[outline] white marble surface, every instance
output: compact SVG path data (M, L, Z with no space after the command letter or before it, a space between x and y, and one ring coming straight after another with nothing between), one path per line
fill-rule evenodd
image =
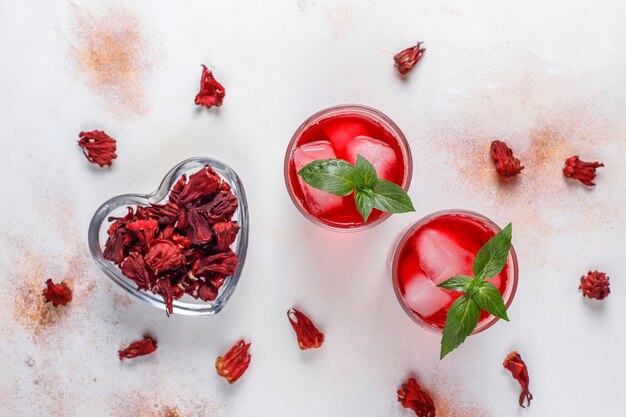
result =
M183 416L409 416L395 400L395 389L412 372L433 395L440 416L623 416L625 317L626 236L620 228L626 221L624 182L626 139L626 3L619 1L383 1L265 0L165 2L134 1L0 2L0 73L2 144L0 172L4 178L0 235L0 414L28 416L166 416L168 407ZM202 155L223 159L240 173L249 194L251 233L249 256L240 285L224 312L213 318L173 317L128 297L94 266L86 251L86 231L91 215L102 201L119 193L152 191L169 168L187 157ZM389 277L386 259L396 238L408 225L432 211L452 207L476 210L502 224L512 220L521 273L518 292L510 311L511 323L499 323L440 362L437 355L439 339L416 326L398 306ZM309 224L291 204L283 183L282 156L292 132L310 114L329 105L353 102L377 107L396 121L410 140L415 165L411 194L417 212L394 217L370 231L337 235ZM79 130L105 129L118 140L119 156L111 170L89 166L76 145ZM215 375L213 360L241 336L252 341L253 360L248 372L234 387ZM503 186L495 180L486 152L493 137L508 141L527 167L517 182ZM320 351L300 352L284 312L299 304L324 330L328 339ZM574 154L605 162L593 191L565 181L560 172L564 158ZM202 62L210 66L228 91L223 107L213 112L194 106ZM529 366L534 402L524 411L516 404L520 388L500 365L507 352L518 349ZM59 313L42 308L39 293L46 278L72 281L76 299ZM602 304L584 300L577 289L579 277L590 269L604 270L611 276L612 294ZM120 364L116 349L147 331L157 335L160 349L149 358ZM418 39L425 41L426 56L404 82L397 76L390 57Z

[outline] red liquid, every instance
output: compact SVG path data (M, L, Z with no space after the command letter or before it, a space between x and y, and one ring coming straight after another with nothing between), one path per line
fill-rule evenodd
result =
M335 196L313 188L304 183L297 173L304 165L315 160L334 158L343 159L353 164L356 160L356 155L362 155L374 165L380 178L386 179L402 186L405 175L405 157L396 136L375 120L365 115L355 114L340 114L321 119L303 131L294 144L289 163L289 184L293 193L307 212L322 222L334 227L346 228L363 225L363 220L356 207L353 194L343 197ZM372 223L384 214L374 208L367 223Z
M404 243L399 254L396 275L398 288L405 303L412 313L426 323L442 329L450 306L462 293L439 288L436 285L455 275L463 274L473 276L472 271L473 260L480 249L496 232L476 218L458 214L445 214L434 218L419 227ZM498 288L503 295L510 280L511 258L509 260L500 274L488 280ZM489 314L483 311L480 316L479 323L489 318Z

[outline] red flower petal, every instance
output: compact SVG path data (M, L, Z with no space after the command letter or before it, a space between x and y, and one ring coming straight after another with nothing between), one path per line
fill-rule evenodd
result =
M575 179L588 186L595 186L594 180L596 176L596 169L600 167L604 167L604 164L597 162L587 162L581 161L577 155L567 158L563 170L564 177Z
M147 268L143 257L138 253L134 253L129 256L120 264L120 268L123 274L135 282L139 290L144 290L149 288L153 279L151 274Z
M410 47L400 52L393 57L395 62L395 66L402 75L404 75L410 71L421 58L425 52L425 48L422 48L421 46L423 42L419 42L414 46Z
M182 265L184 261L184 257L178 246L169 240L162 239L158 239L153 241L145 257L145 260L149 267L153 270L155 274L159 275L161 272L175 269Z
M430 396L424 391L423 391L414 378L409 378L401 387L397 392L398 401L402 404L403 407L413 410L418 417L435 417L435 409L434 404Z
M222 251L227 250L235 240L238 233L239 229L237 222L221 222L213 224L213 231L216 237L216 249Z
M72 300L72 292L68 285L64 282L57 284L53 283L51 279L46 280L46 287L43 291L43 296L46 303L51 302L55 308L61 305L65 305Z
M225 95L224 87L214 78L213 74L209 71L205 65L202 65L203 69L200 85L200 90L195 99L195 104L204 106L208 108L215 106L221 106Z
M218 375L224 377L231 384L238 380L243 375L247 369L251 359L251 355L247 352L251 344L249 343L245 343L244 340L240 340L223 356L218 357L215 364Z
M287 312L287 314L290 322L297 336L298 344L301 350L316 348L318 348L323 344L325 337L323 333L319 331L313 323L305 314L294 308L293 308Z
M597 271L589 271L587 275L581 277L579 289L583 290L583 296L600 300L602 300L610 294L610 288L609 277L605 273Z
M157 341L149 336L143 336L142 340L131 343L127 348L123 349L118 352L120 360L134 358L140 356L147 355L153 353L157 348Z
M490 154L495 164L497 173L502 177L509 178L519 174L524 168L521 164L519 159L518 159L513 156L513 151L503 142L497 140L492 142L490 150Z
M236 270L238 263L238 256L230 249L225 252L209 256L208 256L198 260L193 267L194 276L210 278L216 275L229 276L233 275Z
M528 406L533 397L528 388L529 380L528 372L525 364L518 352L512 352L504 359L503 366L510 371L514 379L516 379L520 384L522 388L522 392L519 398L519 403L522 408L525 408L524 404L524 400L526 400Z
M101 168L105 165L110 166L112 165L112 160L116 158L116 141L103 131L94 130L89 132L80 132L78 144L83 150L85 156L91 163L98 164Z
M197 199L203 197L209 197L215 193L220 187L222 181L220 177L211 167L207 165L198 172L190 176L189 180L184 187L179 195L178 202L180 205L184 205Z

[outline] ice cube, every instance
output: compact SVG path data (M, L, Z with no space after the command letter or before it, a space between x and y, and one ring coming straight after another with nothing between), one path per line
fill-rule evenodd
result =
M452 299L451 295L445 291L439 288L425 275L421 271L416 271L413 276L408 279L405 285L405 293L404 295L406 304L414 311L420 315L425 317L429 317L450 303Z
M456 236L452 237L444 230L429 227L422 230L416 239L415 248L420 266L425 273L430 279L436 285L456 275L462 274L471 275L472 264L475 254L460 245L463 237ZM460 230L455 230L454 233L466 233ZM472 239L468 235L466 239Z
M339 119L338 120L327 123L323 128L324 133L331 142L336 152L340 154L344 152L346 145L352 140L358 136L367 135L368 133L365 127L361 123L354 121L350 121Z
M360 155L369 161L373 165L376 170L378 177L391 181L397 177L395 172L397 159L395 151L387 144L383 141L366 136L357 136L346 145L346 158L349 163L356 164L357 155Z
M317 215L326 213L341 206L343 198L314 188L305 183L302 177L298 176L298 180L302 190L307 207L312 214ZM331 143L327 141L316 141L301 146L295 150L293 157L296 171L298 171L309 163L318 160L336 158L335 152Z

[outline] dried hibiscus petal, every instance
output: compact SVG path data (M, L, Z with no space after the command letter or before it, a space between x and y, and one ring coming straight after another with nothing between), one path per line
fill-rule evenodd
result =
M158 231L158 222L152 218L147 220L138 220L133 222L129 222L126 226L126 229L132 233L139 242L140 246L148 247L151 242L155 237Z
M490 149L490 154L495 164L497 173L502 177L509 178L519 174L524 168L521 164L519 159L513 156L513 151L504 142L496 140L492 142Z
M231 250L229 249L225 252L201 258L194 264L193 271L194 275L197 276L210 277L216 274L218 275L229 276L235 273L238 263L238 256Z
M575 179L588 186L595 186L594 180L596 176L596 169L600 167L604 167L604 163L594 162L587 162L581 161L577 154L567 159L565 163L565 167L563 169L563 173L565 177Z
M78 144L83 150L84 155L91 163L98 164L100 167L112 165L112 160L116 158L116 141L103 131L94 130L89 132L80 132Z
M189 227L188 237L191 244L205 244L211 241L213 234L209 220L204 216L202 212L197 209L192 209L187 212L187 219Z
M238 233L239 229L237 222L218 222L213 225L213 231L217 240L215 245L217 250L226 251L235 240Z
M149 289L150 283L152 279L151 275L147 268L143 257L138 253L134 253L129 256L120 264L120 268L125 276L131 279L137 284L137 288L141 290Z
M410 71L421 58L425 52L425 48L421 46L423 42L419 42L414 46L410 47L394 55L395 66L402 75L404 75Z
M182 265L184 261L184 257L177 245L170 241L165 239L158 239L153 241L146 255L145 260L149 266L157 275L161 272L175 269Z
M207 218L213 222L221 222L230 219L238 208L238 203L236 198L232 192L228 191L220 191L214 198L212 201L202 206L198 207L198 210L203 212Z
M189 177L189 180L182 189L178 198L178 203L183 205L202 197L206 197L210 196L219 190L222 181L220 177L211 167L207 165L197 172Z
M287 312L287 314L290 322L297 336L298 344L301 350L316 348L320 347L323 343L325 339L324 333L320 332L310 319L305 314L294 308L293 308Z
M215 106L221 106L225 95L225 89L214 77L211 71L209 71L205 65L202 65L203 69L200 85L200 90L195 99L195 104L204 106L208 108Z
M609 277L605 273L597 271L589 271L587 275L581 277L579 289L583 290L583 296L600 300L602 300L610 294L610 288Z
M397 392L398 401L402 404L403 407L413 410L418 417L435 417L435 409L434 404L430 396L424 391L421 388L414 378L409 378L401 387Z
M46 280L46 287L43 291L43 296L46 302L52 302L53 306L56 307L60 305L65 305L72 300L72 292L68 285L64 282L57 284L53 283L51 279Z
M251 359L251 355L247 352L251 344L249 343L245 343L244 340L240 340L223 356L218 357L215 364L218 374L226 379L231 384L238 380L243 375L247 369Z
M515 352L511 352L505 359L503 363L504 368L510 371L514 379L518 381L522 388L522 392L519 398L519 403L522 408L525 408L524 402L526 401L528 406L533 397L529 390L529 378L527 368L519 353Z
M142 340L131 343L127 348L123 349L118 352L120 360L134 358L136 357L150 354L157 350L157 341L151 337L144 335Z

